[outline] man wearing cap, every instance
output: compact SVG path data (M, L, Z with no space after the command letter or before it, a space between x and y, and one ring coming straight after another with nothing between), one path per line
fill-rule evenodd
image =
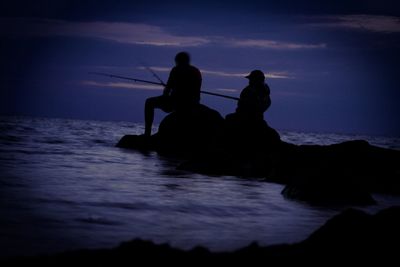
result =
M180 52L175 57L176 66L171 71L162 96L147 98L145 105L145 136L150 136L152 125L154 118L154 110L157 108L169 113L178 110L186 110L200 103L200 90L202 82L202 77L200 71L195 67L190 64L190 55L186 52Z
M249 85L242 90L236 111L237 115L243 115L250 119L259 119L263 120L263 113L271 106L270 91L269 86L265 82L265 76L263 72L259 70L254 70L246 77L249 81Z
M268 86L265 82L265 76L263 72L259 70L254 70L246 77L249 81L249 85L242 90L235 113L229 114L226 117L223 133L223 138L221 142L225 150L229 151L229 155L234 155L234 157L247 160L258 156L262 159L268 158L268 154L274 152L280 143L280 137L278 132L269 126L263 117L263 113L271 106L270 91Z

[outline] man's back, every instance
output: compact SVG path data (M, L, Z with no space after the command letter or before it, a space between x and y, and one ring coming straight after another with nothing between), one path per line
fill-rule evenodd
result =
M188 104L195 104L199 103L200 99L200 91L202 80L201 74L199 70L195 67L191 65L179 65L172 69L167 83L167 87L171 89L171 97L176 101L180 102L184 102Z
M270 94L270 90L267 84L263 83L253 84L246 87L242 92L240 96L240 99L238 103L237 112L241 113L250 114L263 114L269 107L271 103Z

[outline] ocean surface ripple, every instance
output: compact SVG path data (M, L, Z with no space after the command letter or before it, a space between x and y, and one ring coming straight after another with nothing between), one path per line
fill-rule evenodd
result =
M114 246L121 242L135 238L148 239L158 243L167 242L174 246L187 249L201 244L215 251L235 249L256 241L263 245L300 241L331 217L347 207L318 207L285 199L280 193L284 186L254 179L227 176L217 177L195 174L176 170L179 160L161 157L155 153L144 153L113 147L124 134L138 134L143 132L143 125L132 123L20 117L0 117L0 257L24 254L48 253L70 249L108 247ZM363 139L382 147L400 149L399 138L279 131L284 141L299 144L332 144L348 140ZM373 212L392 205L400 205L400 198L375 194L378 205L362 209Z

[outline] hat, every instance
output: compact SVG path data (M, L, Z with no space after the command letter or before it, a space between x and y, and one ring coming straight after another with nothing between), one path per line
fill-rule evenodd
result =
M265 80L265 76L263 72L260 70L254 70L248 75L244 77L251 80L260 80L264 81Z

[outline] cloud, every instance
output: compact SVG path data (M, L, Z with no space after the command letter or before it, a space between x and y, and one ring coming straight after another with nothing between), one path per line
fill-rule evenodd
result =
M164 67L154 66L150 66L149 68L154 71L163 72L169 72L171 71L171 67ZM147 70L147 67L139 66L141 67L136 68L142 70Z
M236 93L240 91L237 89L220 88L214 90L224 92L231 93Z
M268 72L265 74L266 78L277 79L293 79L294 77L289 75L288 72Z
M87 86L100 87L117 88L128 89L145 90L158 91L163 90L163 87L154 85L149 85L137 84L122 82L106 82L86 81L81 81L81 84Z
M396 33L400 32L400 17L391 16L369 15L342 15L338 16L328 16L317 17L315 18L323 21L321 22L310 24L314 26L325 27L335 27L351 29L358 30L364 30L373 32L388 33Z
M316 49L325 48L327 44L306 44L263 39L249 39L245 38L239 39L234 39L221 36L182 36L171 33L159 26L140 23L108 22L94 21L96 22L75 22L59 20L22 18L2 18L0 21L0 34L11 36L68 36L73 37L94 38L128 44L141 45L179 47L195 47L209 45L215 45L240 48L253 48L283 50Z
M0 19L1 31L12 35L25 34L35 36L68 36L90 38L95 38L113 41L121 43L142 45L161 46L192 47L206 44L210 41L204 37L188 36L179 36L167 32L160 27L152 25L137 23L107 22L71 22L58 20L42 19L31 19L19 18L15 19Z
M234 39L230 41L229 40L229 44L234 47L253 48L271 49L280 50L287 50L310 49L317 49L326 48L326 44L325 43L317 44L307 44L297 43L283 42L271 40L255 39Z
M290 91L274 90L273 92L273 96L276 97L291 98L289 97L300 98L311 98L315 97L314 95L306 92L296 92Z
M237 77L242 78L248 75L250 73L232 73L221 71L214 71L202 69L201 71L202 73L211 75L227 77ZM285 79L292 78L285 72L269 72L265 73L265 75L267 78L279 79Z
M216 76L229 77L235 77L242 78L248 75L250 73L246 72L240 73L236 73L221 71L210 70L204 69L200 69L201 73L203 74ZM265 74L266 78L279 79L290 79L294 77L290 76L287 72L266 72ZM171 68L165 67L152 66L150 67L153 71L164 72L168 72L172 69ZM144 70L147 68L143 67L138 67L138 69Z

